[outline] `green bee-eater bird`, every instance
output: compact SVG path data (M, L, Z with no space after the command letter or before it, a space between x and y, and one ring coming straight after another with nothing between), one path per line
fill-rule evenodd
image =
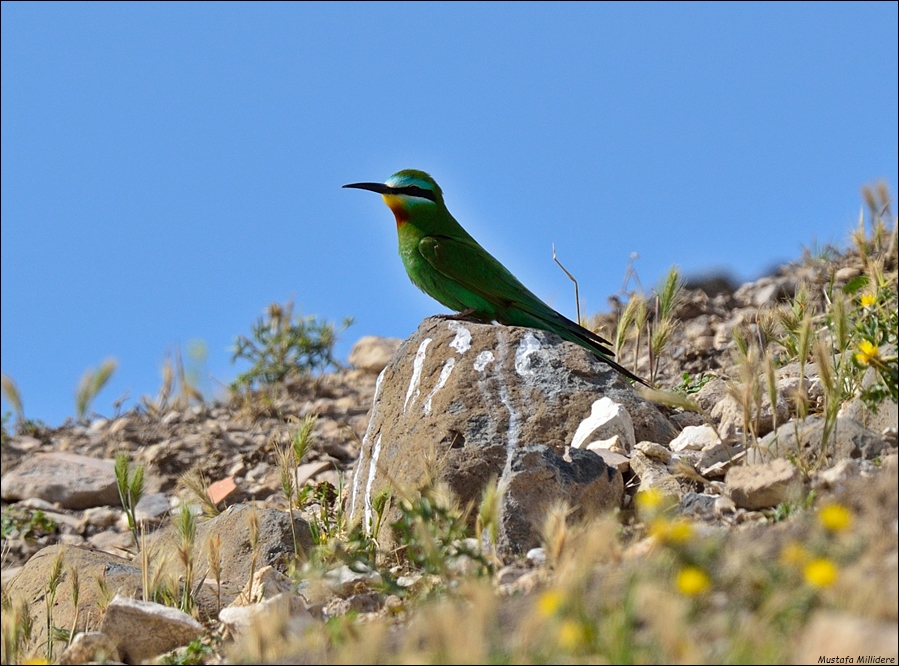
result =
M648 386L648 382L612 360L613 355L607 340L558 313L529 290L464 230L447 209L441 189L433 178L423 171L407 169L396 173L383 184L367 182L348 184L342 187L369 190L380 194L395 216L399 240L399 252L408 275L417 287L450 309L475 320L541 329L555 333L564 339L584 347L625 376Z

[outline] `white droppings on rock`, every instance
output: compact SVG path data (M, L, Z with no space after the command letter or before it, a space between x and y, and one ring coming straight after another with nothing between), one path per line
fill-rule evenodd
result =
M352 496L352 501L350 513L350 519L352 520L355 512L356 500L361 482L364 459L367 448L366 445L374 435L380 403L380 396L386 369L378 375L376 382L373 399L371 416L363 438L363 444L353 477ZM371 483L371 470L370 468L367 485Z
M379 435L372 452L372 458L370 463L364 500L364 528L367 533L371 533L372 525L372 515L373 511L372 504L372 486L376 476L378 461L380 455L382 439Z
M530 356L534 353L539 351L541 347L540 343L532 333L528 332L522 340L516 350L515 355L515 370L520 375L524 375L533 374L534 372L530 367Z
M413 363L413 369L406 395L403 408L404 414L411 398L413 404L420 392L419 388L421 372L426 355L426 349L433 339L425 338L420 345L415 355Z
M498 373L496 377L499 384L498 391L501 402L509 414L509 420L506 445L507 455L501 479L505 481L510 477L513 454L517 448L520 436L521 417L509 398L509 394L501 373ZM500 357L500 364L502 359L508 357L508 345L506 335L500 330L497 334L497 350ZM519 353L527 338L519 346L516 352L516 369ZM532 337L529 332L526 337Z
M431 409L432 399L437 393L446 383L451 373L455 363L455 358L450 356L446 361L442 369L436 384L427 396L423 410L426 415L431 414Z
M474 369L478 372L483 372L488 364L494 362L495 358L493 354L490 350L486 350L479 353L474 363Z
M471 348L471 333L468 328L457 321L448 322L450 330L455 330L456 334L454 338L449 344L449 346L455 349L459 354L463 354Z

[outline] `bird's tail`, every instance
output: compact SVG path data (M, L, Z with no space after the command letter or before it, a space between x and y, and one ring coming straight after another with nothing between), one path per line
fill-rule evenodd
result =
M591 331L553 310L547 308L551 314L544 316L539 316L534 313L519 311L520 315L533 320L529 323L524 321L512 323L553 331L561 337L590 351L607 364L626 377L652 389L651 383L613 360L615 355L610 347L610 343L598 334Z

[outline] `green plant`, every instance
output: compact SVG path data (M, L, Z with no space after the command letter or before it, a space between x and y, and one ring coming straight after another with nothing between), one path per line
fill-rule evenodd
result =
M90 369L85 372L80 381L75 394L76 414L78 421L85 421L92 402L109 381L117 366L117 362L113 359L106 359L96 370Z
M118 492L136 547L140 549L140 541L135 514L135 508L143 495L144 473L144 465L135 465L133 472L129 472L129 464L128 455L124 452L118 452L115 459L114 469Z
M482 551L479 543L474 539L469 539L466 512L461 509L448 487L439 482L426 484L414 497L400 499L398 506L400 516L391 525L401 549L402 556L411 564L426 573L449 579L456 577L460 568L466 560L471 562L474 571L479 575L491 575L494 565Z
M198 468L194 468L179 477L179 486L185 490L202 509L204 516L211 518L216 516L221 513L208 494L209 482L202 470Z
M3 374L0 377L0 384L3 394L15 410L17 426L25 423L25 418L21 394L15 381L9 375Z
M194 559L194 549L196 537L196 515L191 505L187 503L182 503L175 515L175 527L179 538L177 551L183 570L183 578L180 608L183 612L190 613L193 609Z
M703 372L697 377L693 377L689 372L684 372L681 376L681 380L679 384L674 387L673 390L687 396L697 393L708 383L715 378L713 375Z
M54 663L53 656L55 642L61 638L58 629L53 624L53 613L57 591L63 577L65 552L62 546L57 546L57 552L52 562L49 580L46 594L44 598L45 604L47 638L46 649L46 658L49 663Z
M251 368L237 377L231 388L250 387L256 384L270 385L296 375L303 375L330 367L339 367L333 353L338 334L352 324L352 318L346 318L338 332L333 323L317 319L315 315L302 316L293 314L294 304L290 300L283 305L272 302L266 313L252 328L251 337L237 336L232 362L242 359L251 363Z
M206 659L214 655L214 649L209 645L205 643L203 639L195 639L186 646L177 650L168 653L160 658L162 664L183 665L187 666L206 663Z
M9 597L4 586L0 604L2 620L2 660L2 664L12 664L25 663L21 656L31 639L34 621L30 614L27 602L20 598L14 600Z
M56 523L52 520L41 510L31 510L21 506L11 505L4 508L2 512L2 535L3 539L12 538L18 538L26 540L34 540L45 535L54 534L57 529Z
M630 339L634 339L632 368L636 371L641 347L644 339L648 341L647 349L649 357L649 382L653 384L659 369L659 360L664 353L679 323L674 314L682 298L684 283L677 266L672 266L659 283L655 291L655 298L650 302L644 293L632 293L619 317L615 330L614 345L616 356L621 357L623 349ZM634 270L629 266L629 273Z

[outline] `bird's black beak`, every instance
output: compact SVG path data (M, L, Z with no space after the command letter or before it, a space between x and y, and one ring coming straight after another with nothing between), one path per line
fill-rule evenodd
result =
M394 188L382 183L362 182L364 183L355 183L342 186L344 188L351 188L367 190L384 195L394 192Z

